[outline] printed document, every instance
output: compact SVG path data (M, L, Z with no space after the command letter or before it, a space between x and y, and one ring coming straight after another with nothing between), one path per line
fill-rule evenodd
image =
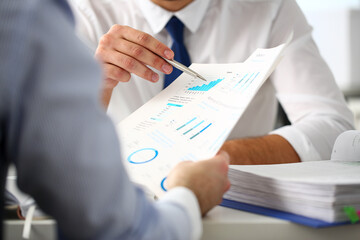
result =
M259 89L272 72L279 61L282 53L287 44L283 44L271 49L257 49L244 63L228 64L193 64L189 66L208 80L206 82L183 73L168 87L116 126L121 139L121 149L125 163L131 179L138 184L144 185L157 195L160 195L166 191L166 177L170 170L179 162L185 160L191 160L196 161L210 158L215 156L237 122Z

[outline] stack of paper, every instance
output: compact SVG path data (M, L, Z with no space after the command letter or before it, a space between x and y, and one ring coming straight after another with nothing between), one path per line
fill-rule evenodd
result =
M229 172L229 177L232 185L230 189L223 198L227 199L274 209L292 213L329 222L339 222L349 220L344 211L344 206L350 206L360 210L360 162L352 161L344 161L326 160L324 161L308 162L288 164L266 165L238 166L231 166Z

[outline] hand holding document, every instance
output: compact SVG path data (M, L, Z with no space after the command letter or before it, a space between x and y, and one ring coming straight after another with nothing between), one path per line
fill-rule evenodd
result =
M259 89L271 73L280 59L286 43L270 49L257 49L244 63L228 64L192 64L191 68L204 77L207 81L184 74L180 75L172 84L120 123L117 127L121 138L123 158L132 180L147 187L158 196L166 192L166 177L170 170L178 163L184 160L191 160L196 161L210 158L216 155L225 140Z

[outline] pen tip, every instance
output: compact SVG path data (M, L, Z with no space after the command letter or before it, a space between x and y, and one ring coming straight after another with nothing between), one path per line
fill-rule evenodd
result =
M205 81L207 81L204 77L200 76L199 77L199 78Z

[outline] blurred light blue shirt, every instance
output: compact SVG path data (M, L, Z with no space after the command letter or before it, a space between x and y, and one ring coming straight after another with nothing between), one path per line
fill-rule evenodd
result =
M6 168L11 161L15 164L18 174L18 184L21 190L33 196L41 208L56 219L61 230L69 239L187 239L199 237L200 214L196 198L190 190L183 188L176 188L158 202L149 202L141 191L130 182L121 160L117 136L111 121L104 112L99 100L101 73L99 67L87 50L74 35L70 12L66 2L51 0L1 0L0 7L0 157L2 184L3 190ZM195 209L195 213L189 209Z

